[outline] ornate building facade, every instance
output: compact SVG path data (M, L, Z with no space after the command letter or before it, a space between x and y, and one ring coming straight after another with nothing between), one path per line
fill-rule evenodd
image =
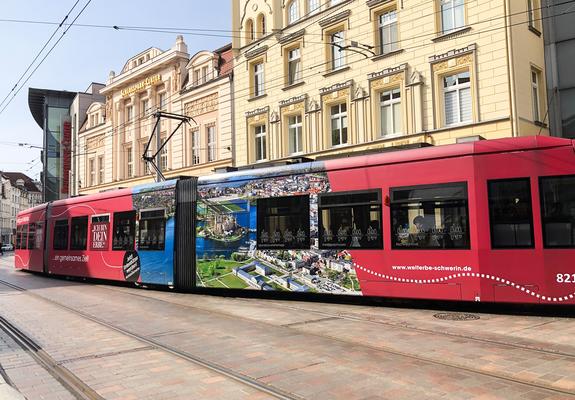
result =
M234 37L234 99L237 165L304 156L314 158L386 147L426 144L441 145L458 141L541 134L547 134L543 43L538 2L513 0L474 2L463 0L444 0L404 2L397 0L233 0L232 4L233 32L242 32Z
M166 178L184 175L204 175L212 173L215 169L231 165L232 161L231 67L231 45L212 52L202 51L190 59L184 39L180 35L171 50L163 51L157 48L151 48L129 59L119 74L111 72L105 87L99 90L106 100L92 103L86 111L86 119L78 133L75 152L78 158L76 176L80 194L94 193L153 181L154 175L142 158L150 141L147 155L155 155L157 147L156 139L149 140L156 122L154 115L157 110L180 115L185 114L193 119L189 123L181 126L170 139L172 132L177 128L179 121L162 118L160 125L161 143L167 142L160 152L159 165Z

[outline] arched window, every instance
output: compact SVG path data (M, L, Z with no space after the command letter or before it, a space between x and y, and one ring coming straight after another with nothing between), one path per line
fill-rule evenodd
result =
M288 8L288 24L290 24L296 22L299 18L299 13L298 0L293 0L289 3Z
M250 19L249 18L246 22L245 34L246 36L246 44L250 43L255 40L254 29L254 25L252 20Z
M262 37L265 36L266 32L266 23L264 14L260 14L258 17L257 22L257 31L258 37Z
M319 11L320 5L320 0L308 0L308 13L311 14L316 12Z

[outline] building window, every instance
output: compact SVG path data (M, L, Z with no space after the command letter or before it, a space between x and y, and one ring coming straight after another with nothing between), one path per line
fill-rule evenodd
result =
M258 25L258 35L261 37L265 35L266 33L266 22L264 14L260 14L258 17L257 21Z
M318 12L320 8L320 0L308 0L308 14L312 14Z
M267 159L267 148L266 129L266 125L255 126L255 161L261 161Z
M531 83L533 114L533 121L541 121L540 114L540 97L539 93L540 87L540 72L534 69L531 69Z
M167 104L167 96L166 92L163 92L159 94L158 99L159 109L165 111Z
M492 248L532 248L534 244L532 216L532 208L530 184L529 178L488 181L488 197Z
M382 230L382 198L380 190L365 191L321 194L318 196L319 232L319 249L383 249Z
M299 18L299 11L298 0L293 0L289 3L288 8L288 24L291 24L296 22Z
M195 165L200 164L200 134L199 129L195 128L192 132L192 165Z
M207 156L208 162L210 162L215 161L217 157L216 150L216 130L214 125L212 125L207 127Z
M208 66L204 66L203 68L202 66L202 83L204 83L208 82L209 78Z
M88 222L88 216L83 216L81 217L75 217L71 219L70 247L70 250L87 250Z
M126 123L132 123L133 121L133 105L132 107L131 105L126 107Z
M254 29L254 25L252 20L250 19L249 18L246 22L246 44L248 44L254 41L255 40Z
M378 18L379 22L379 44L380 54L386 54L394 51L399 48L398 38L397 15L397 11L394 9L380 14Z
M443 34L448 33L459 28L463 27L465 24L465 17L464 0L440 0L441 16L441 29Z
M292 85L299 82L301 79L301 64L300 47L288 50L288 85Z
M540 15L540 4L538 0L527 0L528 9L529 27L529 28L534 29L538 31L539 27Z
M541 213L543 229L543 240L545 248L575 248L575 216L573 210L575 210L575 176L543 177L539 179L541 206Z
M264 77L264 66L263 62L253 64L253 71L254 93L254 97L257 97L263 95L265 90Z
M152 250L163 251L165 247L165 230L166 220L165 215L166 213L164 209L156 209L154 210L144 210L140 211L139 228L138 250Z
M126 173L127 173L126 177L129 178L133 177L134 173L133 166L133 160L132 147L126 147L125 150L127 166L126 167Z
M147 99L143 99L141 102L141 110L140 114L143 116L147 116L149 111L149 100Z
M309 195L301 195L299 196L264 198L257 199L257 249L310 249L310 224Z
M165 138L161 138L161 146L163 146L161 151L160 154L160 167L161 171L166 171L168 168L168 145Z
M289 154L295 154L303 152L303 147L302 143L303 139L302 130L302 115L295 115L288 117L288 140Z
M381 135L383 136L395 134L401 132L401 92L400 88L385 91L380 94L381 126Z
M136 210L114 213L113 220L113 235L112 250L134 250L135 238Z
M348 142L347 119L347 104L345 103L335 105L331 106L330 123L331 121L331 142L332 146L344 145Z
M92 157L90 160L89 158L89 186L94 186L95 184L96 171L95 170L95 161Z
M99 184L103 184L104 182L104 160L104 156L99 156L98 159L98 182Z
M200 69L196 69L195 71L194 69L194 80L193 85L195 85L196 86L201 84L201 73Z
M467 183L450 183L445 184L417 186L406 188L390 188L391 206L392 249L470 249Z
M330 35L331 53L331 66L332 70L336 70L345 66L345 56L343 48L344 44L344 38L345 32L342 30L335 32Z
M143 156L149 156L149 149L146 153L147 143L141 143L140 147L141 149L141 162L140 166L141 174L145 175L149 174L149 171L147 161L143 159Z
M445 124L448 126L472 121L472 112L471 89L470 73L467 71L460 73L443 77L443 87L445 115Z

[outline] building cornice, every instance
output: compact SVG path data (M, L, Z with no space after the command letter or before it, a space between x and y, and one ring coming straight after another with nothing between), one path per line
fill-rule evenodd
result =
M248 60L255 58L267 52L269 46L265 45L255 49L246 51L245 54L245 58Z
M433 64L438 62L457 57L467 54L472 53L476 50L476 43L468 45L467 47L458 49L454 49L442 54L437 55L433 55L429 57L429 62Z
M331 25L346 19L351 15L351 11L352 10L348 9L329 17L323 19L318 22L319 26L323 28Z
M305 34L305 29L301 29L301 30L295 32L282 37L278 40L280 44L285 44L298 39L304 36Z
M342 83L337 83L331 86L322 88L319 89L320 95L325 95L339 90L348 88L352 86L353 84L353 80L351 79L347 81Z
M405 72L407 69L408 63L404 63L400 65L399 66L387 68L380 71L368 74L368 81L369 81L396 74L400 72Z
M264 106L266 107L263 107L252 110L245 112L245 117L249 117L248 118L256 115L265 114L265 113L269 112L269 106Z
M292 104L299 103L306 100L308 96L306 92L305 94L299 95L286 100L279 101L279 106L282 107L288 106Z

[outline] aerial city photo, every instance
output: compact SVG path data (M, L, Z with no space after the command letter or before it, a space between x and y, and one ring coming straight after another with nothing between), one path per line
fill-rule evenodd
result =
M426 399L575 399L575 68L575 0L233 0L149 2L100 0L4 0L0 11L0 36L4 47L0 84L0 400L323 399L327 400Z

